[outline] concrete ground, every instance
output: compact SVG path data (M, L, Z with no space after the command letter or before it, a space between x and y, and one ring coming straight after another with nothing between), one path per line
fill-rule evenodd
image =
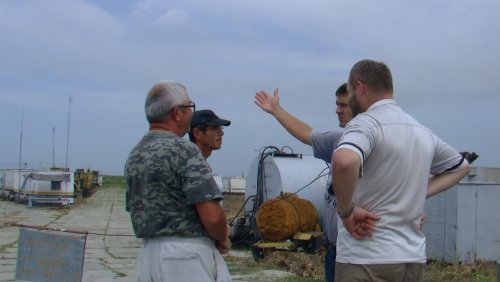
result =
M19 227L12 226L13 223L34 226L40 226L61 229L88 231L85 252L82 281L94 282L105 281L135 281L136 257L142 241L134 237L129 217L124 207L124 190L117 188L106 188L98 191L91 197L68 209L40 207L29 207L25 205L7 201L0 201L0 281L21 281L15 279L18 247ZM232 268L231 264L228 265L235 281L271 281L281 276L290 274L277 271L269 270L243 274ZM248 257L250 253L231 251L228 255Z
M128 213L124 210L124 196L123 189L110 188L99 191L90 198L84 200L80 204L67 209L40 207L29 207L25 205L7 201L0 201L0 281L16 281L15 277L18 247L17 243L19 236L19 227L11 226L12 223L63 229L88 231L85 253L82 281L135 281L136 257L141 240L134 237Z

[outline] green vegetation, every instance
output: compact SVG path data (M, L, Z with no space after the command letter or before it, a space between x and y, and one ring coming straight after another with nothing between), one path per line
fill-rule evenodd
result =
M103 188L117 187L118 188L125 188L126 186L126 181L124 176L116 176L104 175L103 178Z
M293 252L278 252L280 251L269 252L263 259L255 261L252 256L246 257L238 257L226 256L225 260L229 267L231 273L243 274L250 273L266 269L275 269L284 271L295 274L291 276L279 277L272 281L281 282L309 282L324 281L324 257L321 249L318 254L309 254ZM478 261L474 263L448 263L436 261L432 261L426 265L424 279L425 282L442 281L450 281L454 282L471 281L483 282L496 281L497 277L496 263L493 261ZM243 249L242 252L250 251Z
M496 263L491 261L488 262L484 261L478 261L474 263L455 263L451 264L442 262L435 261L426 266L424 281L477 281L496 281L497 277L496 268Z
M320 282L324 281L324 278L319 278L301 277L281 277L283 278L278 278L277 277L276 282Z

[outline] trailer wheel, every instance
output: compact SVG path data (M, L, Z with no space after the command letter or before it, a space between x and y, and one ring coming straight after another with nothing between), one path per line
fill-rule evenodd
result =
M263 259L265 256L265 252L263 248L260 248L256 246L252 246L252 249L251 249L254 260L257 261Z

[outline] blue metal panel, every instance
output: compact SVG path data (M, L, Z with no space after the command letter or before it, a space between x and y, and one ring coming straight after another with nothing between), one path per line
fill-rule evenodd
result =
M18 243L18 251L16 271L16 279L31 281L51 282L60 281L70 282L75 281L81 281L83 268L85 249L86 235L49 231L43 231L25 228L21 228Z

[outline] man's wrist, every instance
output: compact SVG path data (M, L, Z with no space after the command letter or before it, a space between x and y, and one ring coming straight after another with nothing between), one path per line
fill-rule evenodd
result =
M338 210L337 212L340 218L343 219L347 218L351 216L355 206L353 202L351 202L351 204L348 210L344 211L342 211Z

